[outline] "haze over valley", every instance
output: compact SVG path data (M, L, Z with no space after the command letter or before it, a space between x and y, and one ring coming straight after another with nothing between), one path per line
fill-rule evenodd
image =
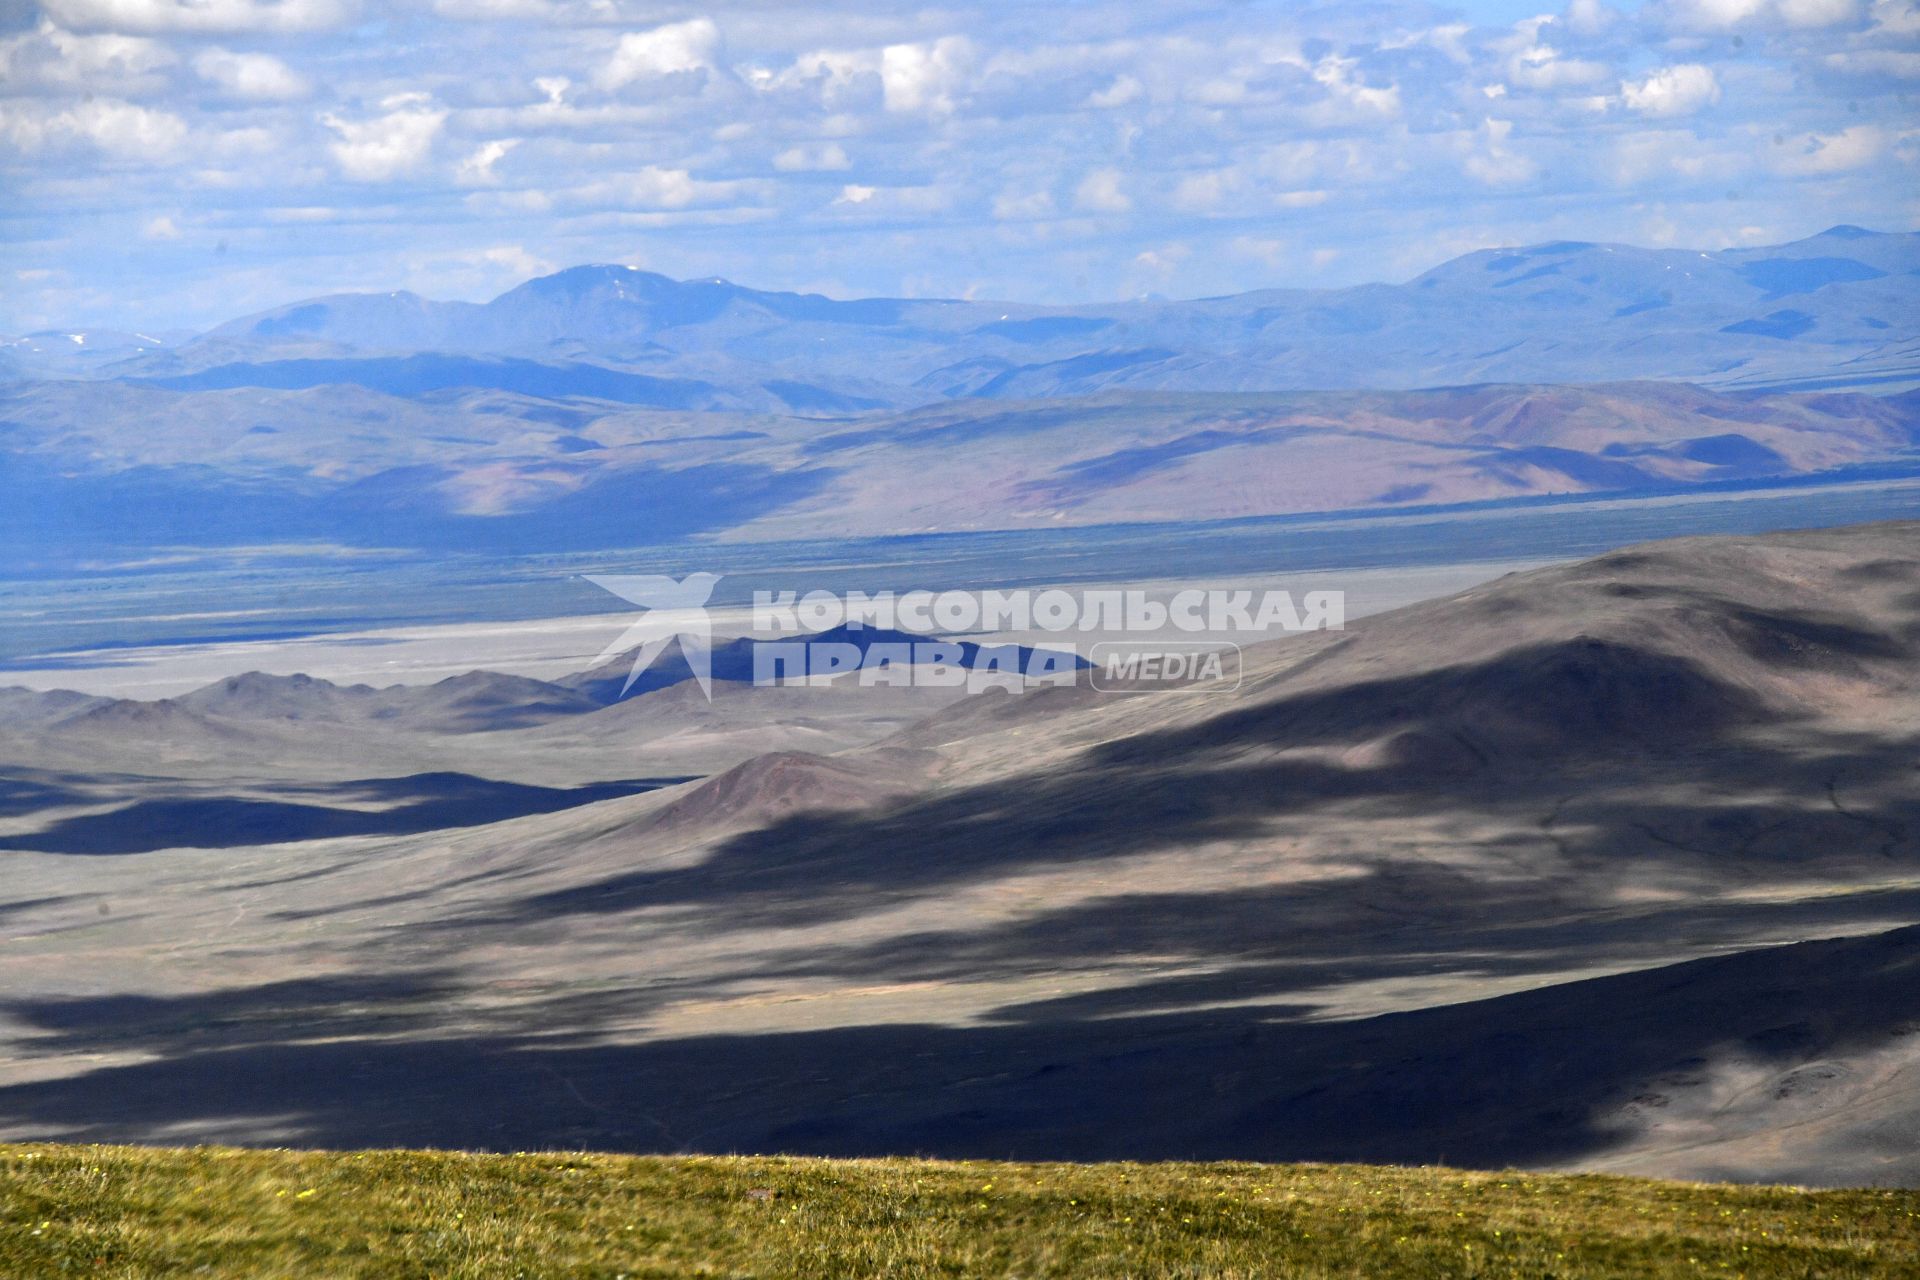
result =
M0 537L21 564L56 569L155 543L246 546L305 539L350 546L553 551L612 549L689 538L782 539L1229 518L1346 509L1399 509L1566 494L1637 493L1911 474L1920 428L1914 296L1920 238L1841 227L1788 245L1714 253L1557 243L1467 255L1403 284L1080 309L889 299L842 301L590 266L531 281L486 304L436 303L401 293L320 298L234 321L174 346L132 347L112 335L44 334L15 342L0 410L18 497L0 517Z

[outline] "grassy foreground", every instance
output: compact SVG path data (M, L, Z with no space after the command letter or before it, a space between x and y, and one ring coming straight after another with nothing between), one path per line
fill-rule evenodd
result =
M379 1152L347 1153L0 1144L0 1276L632 1276L1366 1277L1545 1277L1692 1276L1839 1278L1920 1275L1920 1191L1791 1191L1602 1178L1344 1166L1033 1164Z

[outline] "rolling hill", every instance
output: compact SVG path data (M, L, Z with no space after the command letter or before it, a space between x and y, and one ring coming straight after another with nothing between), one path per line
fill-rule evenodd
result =
M434 776L386 778L372 738L361 779L303 780L293 757L275 781L250 763L266 739L211 740L206 774L144 779L103 733L9 782L7 921L19 944L0 981L10 1047L0 1074L0 1136L289 1144L1122 1158L1328 1159L1585 1169L1818 1184L1909 1183L1920 1177L1919 779L1920 525L1902 523L1749 538L1687 538L1505 577L1464 593L1246 651L1245 679L1231 691L1109 696L1085 686L974 696L931 711L881 698L867 734L818 748L793 745L875 689L738 690L782 698L785 742L764 730L774 704L720 701L682 720L688 682L507 733L445 735L447 743L497 742L500 759L624 760L674 734L741 732L709 777L555 793ZM288 688L242 683L196 700L279 714ZM258 736L270 722L220 718L222 730ZM193 814L219 839L195 848Z

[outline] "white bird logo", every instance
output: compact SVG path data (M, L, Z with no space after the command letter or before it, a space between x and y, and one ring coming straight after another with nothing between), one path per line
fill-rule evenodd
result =
M705 607L721 575L700 572L677 581L665 575L584 575L593 583L646 611L594 660L597 665L634 646L640 646L620 696L624 697L644 670L677 638L683 657L707 698L711 701L711 626Z

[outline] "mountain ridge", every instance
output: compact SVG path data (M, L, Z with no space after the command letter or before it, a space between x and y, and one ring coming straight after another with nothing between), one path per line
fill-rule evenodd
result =
M1706 251L1570 241L1474 250L1404 281L1329 289L1274 288L1189 300L1050 305L937 298L831 298L821 294L751 288L713 277L684 280L617 264L584 264L525 281L484 302L438 301L407 292L325 294L233 319L182 343L105 363L49 365L45 376L186 378L224 367L230 380L251 364L428 354L507 357L684 378L715 377L728 387L792 375L830 395L877 397L898 407L948 395L1030 398L1112 387L1188 390L1396 389L1486 381L1587 382L1647 376L1740 387L1782 386L1827 373L1841 359L1861 386L1891 375L1920 380L1920 358L1901 345L1911 340L1920 232L1877 233L1844 224L1787 244ZM8 348L16 379L33 376L34 350ZM973 362L982 376L942 374Z

